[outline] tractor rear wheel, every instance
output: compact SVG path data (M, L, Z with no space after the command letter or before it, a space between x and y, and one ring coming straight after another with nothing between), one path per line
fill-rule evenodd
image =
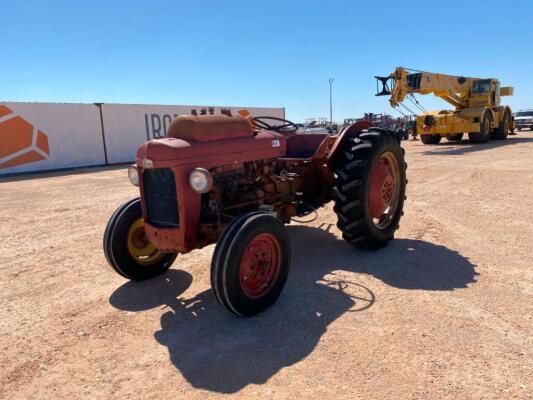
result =
M470 142L475 143L484 143L488 142L491 136L492 126L492 116L489 111L485 111L483 118L480 124L480 132L468 133Z
M177 256L175 253L165 253L160 251L148 241L145 234L140 199L136 198L125 203L118 208L111 217L104 232L103 245L104 253L109 264L117 273L131 280L146 280L161 274L170 268Z
M438 144L441 140L441 135L437 134L422 134L421 136L421 140L423 144Z
M271 215L260 212L254 212L242 216L232 221L225 229L218 241L213 255L211 269L211 284L216 300L230 312L240 316L252 316L261 312L273 304L281 293L286 282L290 266L290 245L289 238L282 221Z
M492 139L497 140L503 140L507 139L507 137L510 131L511 123L511 117L508 111L507 110L504 114L502 121L496 129L492 132L491 137Z
M456 133L454 134L450 134L446 137L448 141L453 141L457 142L462 140L463 136L463 133Z
M336 182L333 192L335 200L334 210L338 218L337 226L342 232L343 238L351 244L357 247L379 248L386 245L393 237L399 226L399 221L403 213L406 185L406 164L404 160L404 152L398 140L394 138L391 131L374 128L361 132L357 137L347 140L343 145L335 170Z

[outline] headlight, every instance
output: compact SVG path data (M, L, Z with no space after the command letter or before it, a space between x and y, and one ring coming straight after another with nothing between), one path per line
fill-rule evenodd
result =
M209 171L203 168L196 168L189 174L189 182L194 191L201 193L206 193L212 188L213 184L213 180L212 176Z
M144 169L151 169L155 166L153 166L153 161L149 159L145 158L141 160L141 167Z
M128 177L131 183L135 186L139 186L139 177L137 167L137 165L133 164L135 165L131 165L128 169Z

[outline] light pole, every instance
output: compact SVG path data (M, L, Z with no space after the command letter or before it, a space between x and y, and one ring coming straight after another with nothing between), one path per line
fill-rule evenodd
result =
M330 126L332 126L332 84L335 79L336 78L329 78L329 85L330 103Z

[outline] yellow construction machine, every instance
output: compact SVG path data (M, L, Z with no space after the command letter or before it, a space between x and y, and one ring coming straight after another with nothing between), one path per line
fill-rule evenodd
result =
M491 139L506 139L508 134L514 130L513 114L509 106L500 105L500 97L513 95L513 87L500 87L499 80L492 78L483 79L426 72L399 67L390 75L385 77L377 75L378 91L377 96L390 95L390 105L403 114L414 114L403 101L408 100L421 112L416 121L416 132L420 134L421 139L424 144L438 144L443 136L452 141L460 141L467 132L470 141L476 143L483 143ZM444 100L454 106L455 110L426 111L416 98L414 94L432 94ZM404 108L409 113L404 113L400 107Z

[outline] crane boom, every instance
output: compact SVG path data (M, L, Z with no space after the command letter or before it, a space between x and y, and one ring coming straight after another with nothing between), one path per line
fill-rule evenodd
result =
M472 93L487 93L491 91L499 92L498 99L494 99L494 106L499 106L499 96L512 95L512 87L499 88L499 80L492 78L485 79L418 71L413 73L403 67L398 67L392 74L386 77L376 77L383 85L383 90L377 94L378 96L385 95L391 95L389 101L393 107L397 107L410 94L432 94L443 99L458 109L469 107L469 98ZM393 80L392 88L389 90L388 81ZM493 88L490 87L490 83L493 83Z

